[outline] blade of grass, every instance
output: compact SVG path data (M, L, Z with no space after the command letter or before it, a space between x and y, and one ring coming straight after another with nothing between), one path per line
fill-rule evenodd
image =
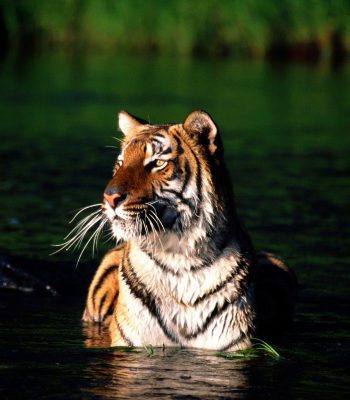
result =
M265 356L269 356L275 358L281 357L279 353L270 345L264 341L260 339L254 338L253 340L258 343L254 343L251 348L235 352L220 352L216 354L219 358L220 357L227 359L248 359L261 357Z

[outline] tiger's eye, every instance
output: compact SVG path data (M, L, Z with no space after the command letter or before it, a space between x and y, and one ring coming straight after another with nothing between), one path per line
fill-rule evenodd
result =
M156 160L155 165L156 167L160 167L164 165L166 161L162 160Z

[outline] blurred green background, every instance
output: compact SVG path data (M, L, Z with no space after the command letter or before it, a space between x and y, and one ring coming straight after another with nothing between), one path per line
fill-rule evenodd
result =
M148 0L121 0L3 0L0 5L0 31L3 50L12 46L29 51L36 48L55 48L70 50L83 49L114 52L174 54L178 55L209 54L218 56L237 55L256 57L270 57L313 60L328 57L342 57L350 50L350 2L346 0L249 0L245 1L231 0Z

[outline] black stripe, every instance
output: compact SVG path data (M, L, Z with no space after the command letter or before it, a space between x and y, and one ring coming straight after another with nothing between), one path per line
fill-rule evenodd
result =
M221 290L236 277L238 278L235 286L238 293L240 295L243 293L247 286L247 276L248 274L245 262L245 260L239 260L236 267L226 279L217 285L217 286L201 296L194 302L194 306L195 305Z
M99 322L102 322L103 320L103 318L101 318L101 312L104 305L106 301L107 293L105 293L102 297L99 305L98 314Z
M142 303L157 320L165 335L173 342L181 344L178 337L174 332L170 331L163 320L158 308L156 300L146 287L139 279L132 268L131 262L128 258L124 258L122 264L121 269L121 273L123 278L128 286L130 290L136 297L140 299Z
M181 140L175 135L173 135L174 138L177 144L177 153L178 155L182 155L184 152L183 148L181 144Z
M194 306L207 299L207 298L223 289L223 288L235 278L236 278L236 288L239 297L243 293L244 293L248 286L249 272L249 261L244 257L237 261L237 266L233 269L231 273L225 280L221 282L215 287L201 296L197 298L193 305ZM176 272L163 263L158 260L155 256L146 250L142 248L141 250L154 262L156 266L163 270L165 273L169 273L175 276L179 276L183 274L183 272ZM204 261L202 265L191 266L188 271L190 272L194 272L208 268L212 267L213 263L220 261L221 256L214 260L210 259ZM231 301L235 301L237 299L231 299Z
M232 272L226 279L210 292L210 295L220 290L223 286L231 281L234 276L239 274L242 271L247 271L247 261L244 259L242 259L237 262L237 266ZM183 272L175 272L165 264L160 261L152 254L148 251L143 248L140 249L160 268L165 272L173 275L178 276L183 274ZM203 269L212 267L213 263L220 261L221 256L215 259L209 258L203 258L203 263L199 265L195 265L190 267L186 272L195 272Z
M177 164L177 159L172 161L174 165L173 171L170 177L167 177L166 180L165 184L167 184L168 181L171 181L177 179L179 177L178 168L176 164Z
M104 321L105 317L110 315L114 312L115 306L115 302L119 294L119 292L116 292L116 293L113 298L106 313L105 314L103 319Z
M227 333L227 331L229 328L234 318L234 313L226 313L223 325L222 326L222 330L220 334L218 339L220 339L224 333ZM228 314L230 317L227 321Z
M152 145L152 147L154 142L160 145L164 145L162 144L164 143L155 138L152 138L152 143L151 141Z
M183 197L182 193L185 187L185 184L182 188L180 193L174 190L167 189L163 189L163 187L159 187L161 192L169 193L173 194L177 198L183 203L189 207L191 211L195 212L195 210L200 208L202 201L203 196L201 192L202 188L202 176L201 167L199 159L193 150L190 145L184 142L188 148L193 157L195 161L196 167L196 185L198 201L198 205L193 199L187 199ZM173 136L179 146L181 146L181 141L175 133ZM193 218L194 221L198 219L200 214L194 212ZM187 173L192 172L191 168L186 167L188 168ZM187 181L186 184L187 186Z
M236 269L232 271L232 272L226 279L217 285L217 286L196 299L196 300L193 304L193 305L197 305L199 303L203 301L212 295L220 291L221 290L229 283L233 280L235 276L237 276L238 271ZM238 290L240 289L239 287Z
M201 328L200 328L196 331L190 334L185 334L183 335L186 339L191 340L189 339L194 339L200 334L204 333L215 318L219 317L228 307L233 304L232 303L231 301L226 299L223 305L219 308L217 304L216 305L212 311L208 316L203 324Z
M154 135L154 137L159 137L164 139L166 137L161 133L157 132L152 134L152 139Z
M185 165L185 179L182 186L181 191L182 194L185 190L192 176L191 168L188 160L186 158Z
M152 143L155 141L159 143L157 140L154 140L154 141L153 140L151 144L153 156L156 152L156 147L154 143Z
M168 148L162 151L161 154L164 155L171 153L172 150L171 147L168 147Z
M133 347L133 343L132 342L126 335L124 331L120 325L119 322L117 318L117 316L115 316L115 320L121 336L123 340L127 343L128 346Z
M232 346L236 345L244 339L247 335L247 334L241 331L241 332L238 338L234 339L227 345L226 345L218 351L225 351L232 347Z
M222 331L219 336L219 338L220 338L225 330L226 333L226 330L227 318L229 314L227 313L226 312L222 326ZM233 313L230 313L230 322L231 322L233 317ZM215 326L214 326L212 332L212 336L213 334L213 333Z
M184 143L186 144L194 159L196 164L196 187L197 191L198 203L195 208L199 209L201 205L203 199L202 192L202 174L201 167L199 159L193 150L190 145L185 142ZM195 214L196 218L197 214Z
M194 207L192 199L190 199L184 198L182 194L172 189L166 189L161 186L160 187L160 192L164 193L168 193L172 194L177 198L183 203L187 205L192 210ZM159 198L165 199L167 198L162 198L160 195Z
M189 148L193 155L195 159L196 163L197 171L196 180L197 190L197 194L199 202L198 207L201 205L202 201L202 175L200 163L198 158L190 146L189 147Z
M112 265L107 268L104 271L101 275L98 281L93 290L92 295L92 301L94 309L95 307L95 297L97 293L98 290L100 289L104 282L111 273L113 273L114 270L118 268L118 266L114 265Z
M174 271L164 264L158 260L150 253L147 250L141 249L156 265L157 266L165 272L168 273L172 274L174 276L179 276L179 273Z
M195 160L196 166L197 171L196 172L197 177L196 182L197 186L197 190L199 202L201 205L202 199L202 175L200 162L198 157L190 145L184 141L184 142L188 148Z
M183 272L176 272L160 261L152 254L143 248L140 249L157 265L155 266L157 266L163 270L164 272L172 274L174 276L178 276L183 274ZM195 265L190 267L188 271L193 272L201 270L212 266L212 265L215 261L217 261L207 257L202 259L203 263L199 265Z
M125 268L124 260L121 268L122 276L129 287L132 293L142 301L143 305L147 307L149 311L157 320L163 331L168 338L176 343L180 343L179 340L173 332L169 331L162 318L156 305L156 300L150 292L146 288L144 284L140 281L131 267L130 261L128 258L129 268L128 272ZM225 300L224 304L220 307L216 305L204 322L201 328L190 334L183 334L182 336L188 340L194 339L199 335L205 332L214 319L220 316L229 306L233 304L232 300Z

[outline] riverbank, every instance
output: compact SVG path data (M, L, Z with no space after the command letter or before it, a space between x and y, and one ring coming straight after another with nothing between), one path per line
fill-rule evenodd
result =
M0 50L4 53L14 48L22 52L32 52L39 49L64 49L68 51L99 51L115 53L172 54L180 56L205 55L215 57L224 57L228 56L316 62L325 58L335 62L346 60L350 50L350 3L344 0L335 0L331 2L324 0L315 1L297 0L279 2L277 7L273 0L264 1L254 0L247 2L204 0L200 2L150 0L149 2L132 1L67 0L59 4L51 0L40 2L33 0L25 2L6 2L0 5Z

